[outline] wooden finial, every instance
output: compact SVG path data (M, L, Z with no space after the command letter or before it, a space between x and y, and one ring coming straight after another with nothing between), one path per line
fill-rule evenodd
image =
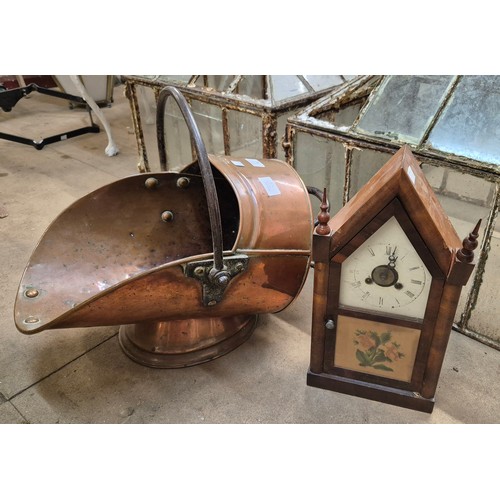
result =
M457 258L459 261L469 263L473 261L474 257L474 251L478 244L479 229L482 219L479 220L472 232L464 239L462 243L463 247L457 251Z
M322 200L320 207L320 212L318 215L318 220L319 224L316 228L316 233L320 235L326 235L330 234L330 227L327 225L330 219L329 208L328 200L327 202L326 188L324 188Z

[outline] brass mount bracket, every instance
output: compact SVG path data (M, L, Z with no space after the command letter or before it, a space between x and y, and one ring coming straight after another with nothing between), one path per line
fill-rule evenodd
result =
M202 284L202 300L204 306L214 306L222 300L226 289L229 283L234 277L247 269L249 259L247 255L240 254L223 258L223 269L219 270L215 269L213 260L208 260L192 262L183 265L184 272L185 276L199 280Z

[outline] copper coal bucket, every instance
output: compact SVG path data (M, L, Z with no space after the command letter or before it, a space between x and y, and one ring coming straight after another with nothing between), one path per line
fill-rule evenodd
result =
M201 136L185 99L175 88L167 87L160 93L158 104L158 141L162 171L166 169L163 117L167 98L173 96L188 124L198 159L179 173L165 171L131 176L105 186L81 198L59 215L46 231L34 251L22 277L15 305L15 324L22 333L33 334L46 329L120 325L119 340L125 353L139 363L154 367L182 367L201 363L225 354L248 339L256 323L257 314L278 312L288 306L301 290L309 268L313 222L308 190L293 168L282 161L207 155Z

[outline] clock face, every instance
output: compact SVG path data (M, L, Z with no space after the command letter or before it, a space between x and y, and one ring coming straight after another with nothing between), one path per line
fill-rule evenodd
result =
M392 217L349 256L342 264L339 301L340 305L348 306L378 312L386 315L403 316L422 319L424 316L432 278L428 270L396 219Z

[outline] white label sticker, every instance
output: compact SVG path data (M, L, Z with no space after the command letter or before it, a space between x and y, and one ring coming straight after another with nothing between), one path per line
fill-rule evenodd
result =
M265 166L263 163L256 159L254 159L246 158L246 162L247 160L252 166L257 167L264 168Z
M281 193L279 189L279 188L271 177L259 177L258 179L264 187L268 195L269 196L273 196L280 195Z
M231 160L231 164L232 163L236 166L240 167L244 167L244 165L241 161Z
M411 167L409 165L407 171L407 172L410 179L413 184L415 184L416 177Z
M63 140L66 140L67 139L67 135L65 134L63 135L61 135L60 138L61 142Z

